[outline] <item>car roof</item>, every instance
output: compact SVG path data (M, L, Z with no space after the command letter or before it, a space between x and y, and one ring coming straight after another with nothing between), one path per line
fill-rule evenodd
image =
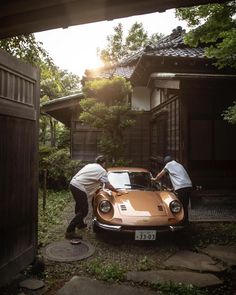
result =
M120 172L124 171L125 173L125 171L130 172L144 172L149 173L149 170L145 169L146 168L132 167L111 167L106 170L109 172Z

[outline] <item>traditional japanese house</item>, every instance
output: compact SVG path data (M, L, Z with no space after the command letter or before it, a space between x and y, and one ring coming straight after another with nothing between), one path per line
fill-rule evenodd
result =
M39 83L40 78L39 71L9 56L4 52L0 51L0 126L1 130L0 145L0 176L1 181L0 190L0 286L8 282L21 270L30 264L34 259L37 252L37 210L38 202L37 198L38 134L38 117L40 88ZM56 28L72 26L80 24L154 12L173 8L219 2L218 0L176 0L168 1L164 0L110 1L84 1L64 0L46 1L11 0L1 1L0 26L0 39ZM72 152L81 147L74 145ZM147 148L149 140L145 138ZM70 114L67 122L71 122ZM145 159L149 158L148 154Z
M133 93L131 99L132 108L142 111L139 116L136 125L128 131L126 139L126 157L133 160L133 165L148 167L155 173L163 167L163 159L166 154L171 155L176 159L184 164L188 170L195 186L205 189L232 189L236 187L235 181L236 177L236 126L230 124L223 120L222 114L227 107L233 104L236 78L236 72L229 69L219 70L214 65L215 60L206 57L204 53L204 47L191 48L182 41L186 31L179 27L168 36L163 38L156 44L148 46L117 65L112 67L105 67L96 71L87 71L83 82L96 78L109 78L113 76L122 76L131 81L133 88ZM90 159L97 154L95 130L92 136L89 129L84 130L78 120L78 108L76 108L76 116L71 116L72 152L72 156L78 156L85 160L89 160L85 154L88 147ZM57 103L53 101L44 106L44 111L50 114L50 106Z

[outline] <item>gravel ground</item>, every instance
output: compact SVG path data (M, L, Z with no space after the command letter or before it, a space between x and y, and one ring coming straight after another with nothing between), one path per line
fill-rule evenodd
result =
M83 239L89 241L96 249L94 255L84 260L68 263L64 263L49 261L45 261L45 271L41 274L36 274L35 276L42 279L45 283L48 289L45 295L55 295L56 291L75 275L82 276L88 276L93 277L94 275L87 271L94 262L98 261L100 265L118 265L124 272L128 271L147 270L154 270L163 268L163 262L171 255L180 250L191 250L195 251L208 244L236 244L236 226L235 222L223 223L225 222L217 222L207 223L203 222L197 223L192 220L189 227L182 232L170 233L162 233L157 235L157 240L152 242L144 241L135 241L133 236L127 235L115 235L101 234L97 235L92 232L91 219L91 209L87 219L88 228L80 231L83 235ZM49 235L52 242L63 239L66 227L71 218L73 217L74 204L72 201L62 212L61 223L54 227ZM13 292L0 293L1 295L18 294ZM32 275L29 268L28 274ZM44 248L40 248L39 251Z
M236 244L236 228L234 222L226 223L221 222L205 223L201 217L201 223L196 223L193 219L200 215L205 216L210 214L200 208L195 209L191 212L192 220L188 229L182 232L170 233L164 233L158 234L156 241L149 242L147 241L135 241L133 235L101 234L97 235L92 232L91 217L91 207L87 220L88 228L80 231L83 235L83 239L89 241L96 249L94 255L87 259L71 263L59 263L46 261L46 276L44 279L50 288L46 295L50 295L66 281L70 279L73 275L78 275L93 276L87 272L89 267L96 259L102 265L117 265L125 271L152 270L163 268L163 262L170 256L180 250L197 250L198 248L211 243L224 244ZM68 207L64 210L62 223L54 229L58 233L57 240L63 238L66 226L73 215L73 203L70 203ZM220 212L226 212L218 209L218 219L220 216ZM211 212L215 212L214 208Z

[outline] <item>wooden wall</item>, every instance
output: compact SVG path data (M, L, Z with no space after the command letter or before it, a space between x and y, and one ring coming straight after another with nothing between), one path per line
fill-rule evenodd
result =
M126 130L125 139L124 138L126 145L126 159L131 161L131 166L141 167L148 168L149 170L150 162L149 156L150 150L150 112L143 112L137 115L135 124L130 129Z
M150 129L149 131L150 123L150 112L143 112L136 117L136 121L134 125L125 132L124 140L126 146L125 159L132 162L132 166L137 166L149 168L149 153ZM77 121L71 121L71 154L73 159L79 159L84 161L93 162L95 158L99 153L97 142L99 137L99 131L93 128L84 127Z
M170 155L174 158L178 160L182 159L182 153L180 148L181 142L181 128L180 107L180 103L179 96L177 95L167 100L152 111L151 118L151 124L150 131L151 135L150 142L151 140L150 155L150 165L151 171L155 174L160 171L163 167L163 160L166 155Z
M202 189L236 189L236 124L232 125L223 120L222 114L227 107L233 104L235 98L234 91L236 82L232 79L217 78L199 79L182 79L178 96L166 100L157 107L152 110L150 148L151 166L151 170L154 174L160 171L163 167L163 156L170 155L181 162L185 166L191 177L194 186L202 187Z
M79 121L75 120L71 122L71 153L72 159L85 161L86 162L94 162L94 160L99 153L98 144L98 138L99 132L97 129L84 126L81 125Z
M196 82L186 81L182 88L182 102L186 111L186 121L183 127L185 132L188 161L188 169L190 170L194 183L204 189L223 188L236 188L236 125L232 125L223 120L222 113L228 106L232 105L235 98L235 81L231 80L219 80L201 80Z
M10 281L14 275L27 266L34 260L37 250L37 198L38 188L37 184L38 176L38 116L39 94L39 72L35 69L18 61L0 50L0 286Z

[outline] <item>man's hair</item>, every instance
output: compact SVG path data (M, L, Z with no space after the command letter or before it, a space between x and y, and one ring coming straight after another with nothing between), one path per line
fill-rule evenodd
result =
M102 155L100 155L96 157L95 162L99 164L104 164L102 163L106 162L106 157Z
M173 160L171 156L169 155L165 157L164 160L165 165L166 164L171 161Z

